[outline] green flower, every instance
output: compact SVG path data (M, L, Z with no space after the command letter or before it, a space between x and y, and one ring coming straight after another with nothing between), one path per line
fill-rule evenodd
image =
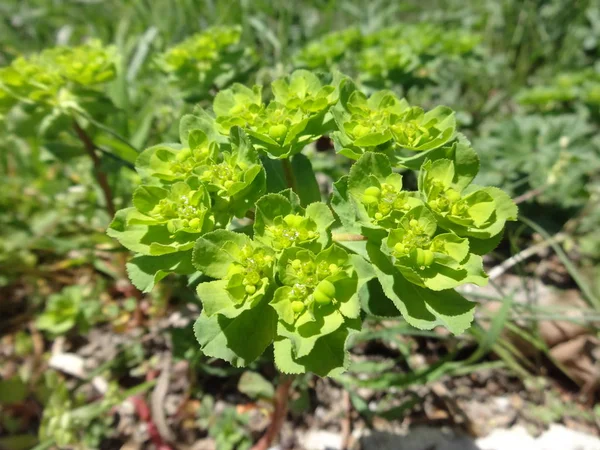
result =
M239 83L234 83L231 88L220 91L215 97L213 104L213 110L216 116L216 123L218 128L221 133L227 135L233 126L238 126L244 129L255 124L260 116L263 112L265 107L262 101L262 86L255 86L251 89Z
M215 98L213 105L217 126L221 134L228 134L231 128L236 125L242 127L252 139L254 146L276 158L288 157L302 150L306 145L322 136L331 128L327 114L330 106L337 101L337 90L331 85L324 85L318 77L307 71L297 70L287 79L276 80L272 84L275 99L265 106L262 101L262 89L258 85L251 89L236 83L229 89L221 91Z
M419 67L420 63L418 56L413 51L404 41L398 42L391 42L381 45L366 48L361 51L358 56L358 67L361 72L367 81L383 81L390 78L395 79L409 74Z
M242 311L255 307L266 293L273 277L273 268L275 260L274 252L270 249L261 245L244 235L223 230L218 230L207 234L198 240L194 252L194 265L205 274L219 280L199 284L197 290L199 296L203 302L205 314L209 317L215 314L220 314L230 318L238 316Z
M454 113L450 108L439 106L434 109L426 113L420 107L412 107L407 109L400 114L391 116L390 125L390 130L397 145L402 148L417 151L421 151L430 150L442 146L454 137L456 126Z
M51 104L55 103L58 92L64 84L64 81L57 70L52 67L48 67L43 63L38 55L34 55L27 59L20 56L11 62L10 66L0 69L0 85L4 92L21 101Z
M275 256L273 251L252 240L244 234L223 230L217 230L201 237L196 243L193 254L193 263L203 274L217 280L199 284L197 290L203 305L203 311L193 327L204 354L226 360L237 366L245 366L257 358L275 338L277 318L275 312L268 303L272 296L273 288L273 271Z
M279 79L272 82L272 89L276 102L280 103L290 110L294 110L298 109L306 114L317 114L322 112L327 109L338 100L338 94L334 85L324 85L318 77L311 72L304 70L296 70L290 75L289 79Z
M350 28L343 30L330 33L325 35L318 39L310 41L305 47L298 52L294 59L297 65L303 67L307 67L312 69L319 68L324 68L328 69L336 62L347 55L348 51L358 46L361 38L360 30L356 28Z
M256 55L252 50L240 44L242 30L241 26L215 26L193 35L159 55L156 59L156 63L161 70L169 75L169 80L191 98L204 97L214 85L220 88L229 83L256 63Z
M334 219L328 206L320 202L310 204L305 209L300 206L300 201L296 194L289 190L278 194L268 194L257 200L254 228L254 237L258 241L278 252L291 247L302 247L317 252L327 246L330 240L329 229Z
M77 47L57 47L42 52L41 59L46 62L48 67L53 67L61 76L70 81L82 86L91 86L107 82L116 77L116 49L113 47L104 47L99 40L92 40L81 46Z
M452 233L446 233L438 234L438 229L435 217L425 206L420 206L408 212L401 220L398 228L390 232L385 244L387 252L393 256L394 262L406 279L417 285L434 290L450 289L466 283L473 283L484 286L487 282L487 277L483 270L481 256L469 253L469 243L467 239L459 237Z
M348 193L353 204L359 220L362 225L372 228L392 229L397 227L406 212L423 203L413 193L402 190L402 175L393 172L388 158L384 155L369 152L364 154L352 167L348 179Z
M275 352L276 362L281 369L287 372L294 372L298 366L305 366L301 371L310 370L323 375L323 361L317 361L327 353L328 341L327 336L337 333L343 333L346 338L350 330L359 326L360 303L358 299L358 276L354 271L349 255L339 247L334 245L317 254L300 248L289 248L284 251L278 262L278 277L283 286L276 290L271 304L277 313L278 317L277 333L279 337L275 343ZM344 338L341 343L340 354L345 355ZM339 363L338 369L344 365Z
M211 195L214 210L219 213L225 213L230 218L232 216L243 217L259 197L264 193L266 180L264 169L260 161L258 154L241 130L236 127L230 133L231 151L223 150L212 159L206 160L204 165L197 166L193 171L206 186Z
M241 27L237 26L219 26L217 27L212 27L200 33L195 34L169 49L157 58L157 62L164 71L169 72L178 72L188 70L192 70L197 74L201 74L207 72L211 69L211 65L218 61L222 53L226 52L230 47L239 43L241 35Z
M63 88L76 91L83 87L89 87L112 80L116 75L116 56L114 47L103 47L99 41L95 40L78 47L55 47L30 56L26 58L20 57L13 60L10 66L0 69L0 86L4 92L21 101L40 103L55 106L59 104L59 93ZM69 97L66 93L62 97Z
M473 185L464 187L464 183L459 184L454 161L447 159L441 159L434 161L426 161L422 166L419 178L419 191L423 200L435 215L440 226L461 236L486 240L501 234L507 220L517 220L517 208L509 197L499 189L491 187L479 188Z
M340 102L331 111L339 131L331 133L339 153L356 160L367 151L383 151L392 145L392 134L390 130L390 124L393 116L397 116L410 107L405 99L400 99L391 91L378 91L368 98L356 88L353 82L348 79L343 79L340 84Z
M133 200L134 207L118 211L108 231L109 235L116 238L127 248L135 252L145 255L162 255L191 249L198 235L211 230L215 224L214 216L211 210L211 203L208 191L196 178L190 178L185 182L177 182L167 187L144 185L135 190Z
M189 133L188 146L162 144L148 148L140 154L136 162L136 167L141 176L147 181L152 178L158 179L162 182L167 183L178 181L183 181L193 174L195 169L217 159L219 150L218 144L208 139L205 133L201 130L193 130Z
M130 223L141 223L149 225L160 224L166 224L169 233L176 233L182 231L195 234L204 232L211 229L214 225L209 214L210 206L210 199L204 186L190 178L189 182L178 182L167 188L155 186L140 186L134 193L133 202L139 214L133 214L130 219Z

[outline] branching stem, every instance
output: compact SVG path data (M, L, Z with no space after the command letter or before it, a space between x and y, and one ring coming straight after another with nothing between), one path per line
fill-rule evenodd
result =
M112 191L108 182L108 178L106 174L102 169L100 160L96 152L97 148L90 137L82 127L78 123L74 118L73 123L74 129L78 137L82 142L87 153L92 161L94 173L97 181L103 193L105 201L106 209L110 217L110 218L114 217L116 210L114 205Z

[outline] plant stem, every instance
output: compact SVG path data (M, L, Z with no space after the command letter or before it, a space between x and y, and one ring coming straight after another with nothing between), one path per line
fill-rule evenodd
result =
M76 119L73 119L73 127L78 137L84 145L84 147L92 161L95 177L103 193L105 201L105 206L111 220L114 216L116 211L113 200L113 196L106 173L102 170L100 160L96 152L97 147L94 143L91 138L86 132L78 123ZM121 254L118 259L120 274L124 279L128 281L123 290L123 294L127 297L133 297L137 299L136 306L134 313L134 322L138 325L142 323L143 319L143 312L141 308L140 301L142 297L142 293L128 280L126 266L126 254Z
M368 239L366 237L359 234L345 233L332 233L332 238L333 240L338 242L351 241L363 241Z
M97 148L90 137L74 118L73 120L73 126L77 135L82 142L84 147L92 161L96 179L103 193L105 201L106 209L110 217L114 217L116 210L113 201L113 197L106 173L101 168L101 164L96 152Z
M255 211L251 210L248 210L245 215L245 217L251 220L255 220Z
M297 193L297 184L289 157L281 160L283 169L287 184L287 186Z
M273 401L274 405L274 409L271 422L265 433L257 443L253 446L251 450L266 450L270 448L272 443L278 436L287 415L289 394L290 387L295 377L291 376L281 375L277 389Z

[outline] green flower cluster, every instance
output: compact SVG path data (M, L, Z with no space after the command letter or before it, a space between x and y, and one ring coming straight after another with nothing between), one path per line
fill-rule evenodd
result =
M94 40L78 47L55 47L27 57L19 57L12 61L11 65L0 69L0 104L7 98L13 98L15 102L21 102L56 106L82 91L114 79L116 72L115 63L117 58L114 47L103 47L99 41Z
M240 126L251 138L254 145L274 158L286 158L300 151L308 144L314 141L330 130L332 121L328 113L330 108L338 99L337 89L311 72L303 70L297 70L286 79L279 79L272 83L273 100L266 104L262 101L262 87L256 86L252 89L240 84L234 84L231 88L219 92L213 101L213 109L218 130L226 136L232 126Z
M245 365L260 355L268 345L274 343L276 362L282 371L293 373L312 371L321 375L328 375L343 367L346 356L345 343L350 333L360 328L358 290L361 283L352 263L353 257L340 247L332 243L329 229L335 220L328 206L318 201L303 208L297 195L289 190L280 193L264 195L257 203L253 240L243 234L220 230L206 234L197 240L192 261L198 270L216 280L199 284L197 290L204 307L196 326L196 334L206 354L226 359L236 365ZM245 335L232 335L224 328L252 323L252 346L237 341L246 339ZM320 357L332 344L337 348L342 361L325 361ZM207 330L219 329L225 336L216 336ZM225 350L221 345L223 337L228 343Z
M360 30L356 28L349 28L344 30L329 33L318 39L313 39L295 55L294 60L295 64L299 67L304 67L309 69L330 68L334 63L338 62L347 55L348 51L359 47L362 36Z
M540 85L526 89L519 94L517 99L522 105L539 108L543 110L552 110L560 108L567 104L578 101L594 106L600 105L600 74L596 69L591 68L576 72L572 72L562 73L558 75L547 85Z
M472 185L479 168L479 158L465 138L457 133L453 110L441 106L427 112L384 90L365 97L348 78L329 84L307 70L297 70L287 78L272 82L273 101L264 103L261 87L248 88L238 83L218 93L213 104L213 114L203 110L182 119L180 126L181 144L163 144L149 148L139 156L136 166L143 183L134 193L133 207L118 211L108 233L137 254L128 265L129 275L138 287L147 290L169 273L194 275L203 309L193 330L205 354L243 367L255 360L272 344L277 367L284 373L313 372L322 376L340 373L348 364L347 339L361 328L361 311L383 316L401 313L409 324L425 330L442 324L455 333L463 332L472 322L474 305L452 289L467 283L483 285L487 282L481 256L499 244L506 221L516 220L517 210L510 198L499 189ZM332 131L338 152L357 160L346 175L335 183L330 206L322 201L311 164L299 151L315 139ZM406 191L398 169L418 170L418 191ZM284 179L293 190L281 187Z
M466 283L484 285L488 280L483 270L481 255L493 249L498 243L507 220L516 220L517 209L508 196L497 188L480 188L470 184L478 169L478 160L471 148L462 140L460 145L449 146L434 159L427 159L422 165L419 175L419 190L414 192L402 190L402 176L393 170L390 160L386 155L369 152L364 154L353 166L348 177L341 180L336 186L339 197L333 204L341 217L348 217L343 208L350 208L363 230L371 230L381 235L381 250L399 270L404 278L415 285L436 291L452 289Z
M123 246L138 254L129 265L130 275L136 274L138 278L136 284L143 290L150 290L156 282L170 272L192 273L191 252L198 237L212 230L229 227L234 217L242 218L265 191L265 173L257 152L239 128L233 129L227 143L218 143L203 130L204 125L200 119L194 116L187 116L182 119L181 144L161 144L145 150L136 161L136 167L144 183L134 191L132 207L118 211L107 233L119 240ZM154 259L164 255L170 255L167 259ZM148 274L146 267L151 269Z
M360 82L378 87L383 87L393 84L405 84L409 81L413 83L434 77L440 63L453 58L466 56L472 53L482 40L478 34L462 29L450 29L429 23L404 23L391 27L382 29L370 34L361 34L359 30L352 28L327 34L320 39L312 41L295 55L294 62L299 67L331 69L332 65L337 65L343 70L358 74Z
M405 99L400 99L391 91L379 91L367 98L350 80L344 79L340 86L340 102L331 110L339 130L332 134L340 153L353 159L357 159L366 151L382 151L400 162L404 159L404 155L411 154L405 151L424 152L441 147L456 136L456 122L454 113L450 108L439 106L428 112L417 106L410 106Z
M242 30L240 26L216 26L207 29L186 39L157 56L156 63L161 70L169 75L171 82L183 90L186 95L195 96L204 95L213 87L221 88L226 85L234 78L250 69L256 62L256 56L252 50L240 44Z

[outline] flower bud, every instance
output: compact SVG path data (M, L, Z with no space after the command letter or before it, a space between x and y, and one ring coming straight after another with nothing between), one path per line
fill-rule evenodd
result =
M276 140L279 140L285 137L288 131L287 127L285 125L281 124L276 124L278 125L273 125L269 127L269 129L268 133L270 137Z
M294 313L299 313L303 311L305 307L304 303L302 301L296 300L291 303L291 307Z
M375 204L379 202L379 198L374 196L368 195L365 194L363 197L363 203L369 205Z
M415 261L418 266L421 267L427 267L431 265L435 256L431 250L426 250L419 248L416 251Z
M188 148L183 148L185 149L181 149L176 155L176 160L179 161L183 161L188 158L191 154L191 150Z
M198 228L200 225L200 219L198 218L194 218L189 221L189 225L187 225L191 228Z
M256 291L256 287L253 285L246 285L245 288L246 293L250 295L254 294Z
M370 188L365 189L364 194L367 196L380 197L381 193L381 191L378 187L374 186L368 187Z
M445 193L446 196L449 201L454 202L455 202L461 199L461 195L456 190L449 188Z
M409 223L410 227L414 228L418 226L419 223L418 220L414 219L411 219Z
M286 224L291 227L295 228L299 228L302 222L303 218L300 216L292 214L288 214L283 219Z
M317 286L313 294L314 299L320 304L328 304L334 299L336 292L335 286L331 282L327 280L322 280Z
M359 124L353 128L353 133L356 138L359 138L364 136L370 133L370 128L366 126Z

